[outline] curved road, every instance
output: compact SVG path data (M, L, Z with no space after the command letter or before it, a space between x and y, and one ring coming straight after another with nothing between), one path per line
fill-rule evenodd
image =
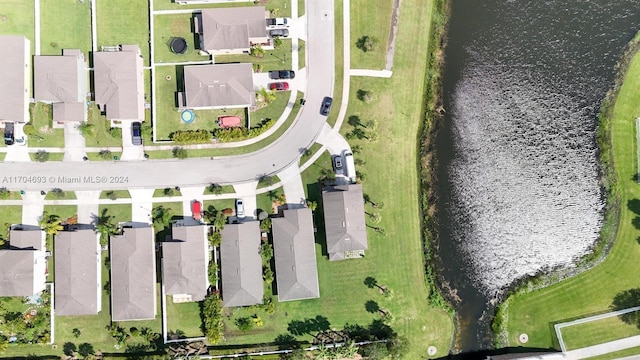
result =
M307 1L307 23L308 41L305 48L308 53L306 104L302 109L297 120L280 139L265 148L251 154L205 159L167 160L153 160L125 162L10 162L0 163L0 187L5 187L11 190L44 190L52 188L59 188L67 190L88 190L146 188L158 188L170 186L195 186L213 183L240 183L254 181L261 175L277 173L298 159L302 151L314 142L326 122L326 117L320 115L319 111L322 98L333 94L335 64L334 47L334 6L332 0Z

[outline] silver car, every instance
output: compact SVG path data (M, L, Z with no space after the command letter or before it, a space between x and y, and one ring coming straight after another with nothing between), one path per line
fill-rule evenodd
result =
M241 199L236 199L236 217L240 219L242 219L245 217L243 200Z

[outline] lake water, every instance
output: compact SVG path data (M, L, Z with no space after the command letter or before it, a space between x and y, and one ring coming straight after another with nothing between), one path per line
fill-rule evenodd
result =
M490 320L485 314L493 301L517 279L551 268L572 266L573 262L586 253L597 239L603 219L604 197L600 187L596 137L597 116L601 101L613 82L615 65L624 46L640 28L640 0L503 0L499 1L453 0L444 78L445 124L437 139L438 221L437 227L438 267L445 293L456 302L461 330L457 337L457 348L466 351L491 347Z

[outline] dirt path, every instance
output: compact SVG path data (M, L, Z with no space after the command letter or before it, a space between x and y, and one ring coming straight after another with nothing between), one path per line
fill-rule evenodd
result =
M394 53L395 49L395 39L397 30L400 4L401 0L394 0L393 6L393 10L388 42L388 47L387 51L386 58L385 70L391 71L393 66Z

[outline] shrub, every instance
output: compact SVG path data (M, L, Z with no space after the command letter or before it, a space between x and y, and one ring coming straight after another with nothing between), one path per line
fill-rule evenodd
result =
M118 196L116 192L114 191L107 191L106 194L109 199L113 200L117 200L118 198Z
M236 325L241 331L246 332L250 330L254 327L254 323L251 318L247 317L241 317L243 318L238 318L234 321Z
M170 137L175 143L182 144L190 144L207 143L211 142L211 134L209 130L203 129L199 129L197 130L183 130L177 131L172 133Z
M214 137L220 142L240 141L258 136L262 134L275 124L275 120L271 119L265 119L257 126L249 129L245 128L235 127L234 128L218 129L214 130Z
M1 188L0 189L0 199L5 200L9 198L11 194L11 192L5 187Z
M23 128L24 133L28 136L31 135L35 135L36 133L36 131L34 125L29 122L30 123L25 124Z
M112 156L112 152L109 150L100 150L98 154L101 158L106 159L110 159Z
M64 198L66 194L66 192L59 188L54 188L51 192L53 196L53 197L58 198Z
M216 293L206 296L204 303L203 310L204 320L205 334L209 343L212 344L218 344L223 338L223 331L224 327L222 315L222 302L220 296Z
M44 162L48 161L50 156L49 152L48 152L44 150L38 150L34 155L35 160L39 162Z
M220 232L216 231L215 231L208 235L208 239L209 243L211 246L216 247L220 245L222 236L221 236Z
M208 270L208 275L209 283L212 285L216 285L218 280L218 267L216 262L213 258L209 263Z
M111 136L115 138L121 138L122 136L122 132L121 128L117 128L113 127L108 130L108 131L110 135Z
M181 147L175 147L172 152L174 157L180 159L185 159L188 157L188 153L187 150Z
M272 222L270 218L266 218L266 219L261 220L260 225L260 229L265 232L270 232L271 230Z
M365 35L358 39L356 43L357 47L364 52L369 52L375 50L379 42L380 41L376 38L371 36Z

